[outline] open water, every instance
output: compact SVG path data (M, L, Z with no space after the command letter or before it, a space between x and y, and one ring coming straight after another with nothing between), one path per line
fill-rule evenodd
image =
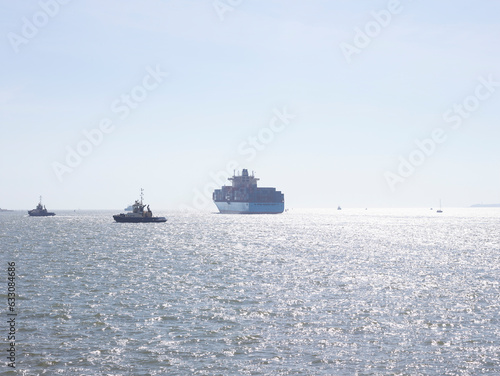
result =
M111 212L59 212L52 218L30 218L24 212L0 213L1 280L7 281L7 262L16 262L16 374L21 375L500 375L500 252L499 237L500 209L446 209L441 215L427 209L292 210L281 215L230 215L157 212L170 220L162 224L114 224ZM3 309L1 372L10 375L7 358L7 310ZM0 294L3 307L7 307L7 284L2 282Z

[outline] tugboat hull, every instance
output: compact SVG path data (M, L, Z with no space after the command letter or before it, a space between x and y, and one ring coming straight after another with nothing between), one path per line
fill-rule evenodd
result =
M152 223L150 222L158 223L165 222L168 220L164 217L132 217L121 214L122 215L114 215L113 217L116 222L125 223Z
M29 216L55 216L55 213L49 212L42 213L38 212L28 211Z

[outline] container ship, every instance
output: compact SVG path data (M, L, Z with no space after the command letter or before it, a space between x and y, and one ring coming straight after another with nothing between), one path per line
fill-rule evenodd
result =
M276 214L284 212L284 194L274 188L257 187L257 182L259 179L254 176L249 174L247 169L243 169L241 175L235 175L227 179L232 182L232 186L222 186L221 189L216 189L213 193L213 200L221 213L226 214Z

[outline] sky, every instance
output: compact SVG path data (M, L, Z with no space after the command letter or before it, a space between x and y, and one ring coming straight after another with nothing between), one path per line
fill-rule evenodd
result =
M478 203L500 203L499 145L500 85L500 1L424 0L357 1L297 0L38 0L14 1L0 0L0 151L0 208L31 210L41 196L48 209L123 209L139 197L141 187L152 210L216 210L210 193L236 171L246 168L260 178L259 186L275 187L284 193L286 208L385 207L437 207L441 198L444 207L463 207Z

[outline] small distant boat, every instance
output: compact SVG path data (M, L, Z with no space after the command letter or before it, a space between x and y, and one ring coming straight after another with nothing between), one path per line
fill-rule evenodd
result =
M439 213L443 213L442 209L441 208L441 201L440 199L440 204L439 209L435 212Z
M136 200L132 207L132 212L126 213L122 213L117 215L113 215L114 221L122 223L156 223L165 222L168 220L164 217L154 217L153 214L148 205L143 204L143 189L141 189L141 197L140 201ZM144 211L145 206L148 210Z
M12 212L13 210L4 209L0 208L0 212Z
M338 206L337 210L342 210L341 206Z
M29 216L54 216L55 214L56 213L50 212L48 212L46 208L42 204L42 198L40 195L40 201L35 209L28 211Z

